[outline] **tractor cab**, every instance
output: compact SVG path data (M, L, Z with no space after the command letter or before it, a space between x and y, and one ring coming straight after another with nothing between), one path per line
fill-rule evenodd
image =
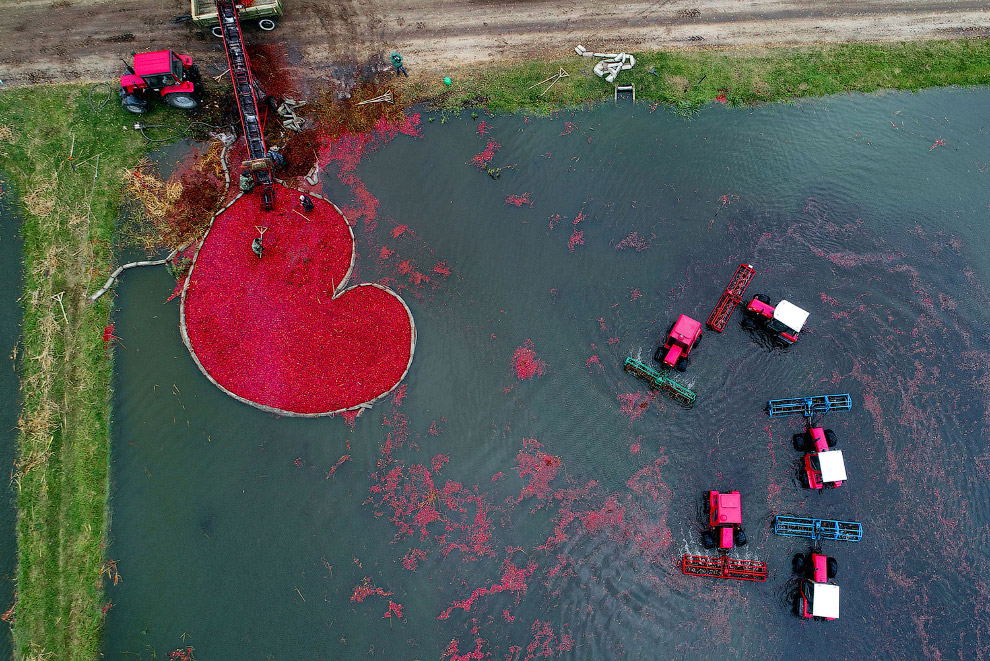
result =
M794 558L794 568L799 573L804 573L805 565L807 564L807 578L802 580L799 596L799 611L802 617L809 618L819 618L833 620L839 618L839 586L828 582L829 578L834 578L837 573L837 560L820 553L810 553L810 562L806 564L805 556L800 554Z
M188 110L198 107L198 103L193 96L199 77L198 67L194 65L191 56L178 54L170 50L159 51L133 54L133 66L128 66L128 73L120 77L120 93L123 107L131 112L142 114L148 110L147 101L141 98L140 94L147 91L157 92L167 104L177 108Z
M138 54L134 55L134 65L135 75L141 77L148 88L154 91L160 91L165 88L183 82L186 78L185 68L192 65L192 58L188 56L181 56L171 51L158 51Z
M839 618L840 589L837 585L826 583L821 583L806 579L802 584L801 591L802 604L801 615L806 618L820 618L828 620L833 620Z
M785 344L791 344L796 341L810 313L785 300L780 301L776 307L769 305L769 299L761 295L756 295L745 308L748 318L743 321L744 328L755 329L761 323L766 331L781 339Z
M689 362L688 356L700 341L702 333L701 323L687 316L682 314L672 326L663 345L659 347L655 353L654 359L659 362L669 367L673 367L680 371L685 371Z
M702 538L703 544L708 548L732 549L734 545L741 546L745 545L747 541L745 534L741 527L741 499L740 492L736 491L721 493L714 491L708 491L708 524L712 530L703 533Z
M805 468L810 488L820 490L830 485L836 487L841 486L843 481L847 478L841 449L824 451L809 452L805 456Z

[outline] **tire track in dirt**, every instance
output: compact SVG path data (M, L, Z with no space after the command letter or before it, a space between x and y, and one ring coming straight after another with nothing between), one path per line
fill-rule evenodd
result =
M990 35L990 5L977 0L946 0L938 3L922 0L839 0L824 4L814 0L657 0L609 4L594 0L549 1L409 0L286 0L286 15L273 33L261 33L254 25L246 28L247 42L287 40L301 56L303 66L319 70L346 56L363 59L368 53L399 48L405 54L413 75L427 75L501 58L535 57L567 53L579 41L591 48L630 50L858 41L910 40ZM121 73L120 57L127 58L131 52L169 47L192 55L203 64L223 64L220 42L192 25L171 25L170 19L189 12L189 2L180 0L149 3L138 0L16 0L5 7L5 19L0 25L0 78L8 85L87 79L106 79Z

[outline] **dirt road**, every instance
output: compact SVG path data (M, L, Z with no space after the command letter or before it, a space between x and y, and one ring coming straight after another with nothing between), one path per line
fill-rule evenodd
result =
M286 14L273 33L249 27L247 41L287 40L303 65L318 72L341 55L363 55L375 49L400 49L414 74L447 72L466 65L498 59L566 53L579 43L596 50L628 50L855 41L886 41L990 35L990 4L983 0L663 0L647 1L565 0L554 2L543 0L285 0ZM130 52L167 47L192 54L202 62L220 62L223 54L218 41L189 24L172 26L170 19L190 11L186 0L6 0L0 31L0 77L7 86L38 82L109 78L121 72L119 57L127 57Z

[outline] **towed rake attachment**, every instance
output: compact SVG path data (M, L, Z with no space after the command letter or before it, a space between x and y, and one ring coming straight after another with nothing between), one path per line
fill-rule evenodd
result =
M778 417L798 415L809 417L817 413L826 413L830 411L849 411L852 407L851 395L847 394L834 394L830 395L821 395L809 397L801 397L773 400L769 400L767 408L770 417Z
M631 357L627 357L624 364L625 369L632 372L648 381L654 389L667 391L675 399L687 404L693 404L697 395L691 390L656 370Z
M755 269L749 264L740 264L706 323L708 327L717 332L722 332L728 320L738 304L742 302L742 297L755 274Z
M833 520L822 520L809 518L779 515L775 517L774 526L774 533L778 535L807 538L814 540L826 539L830 540L858 542L862 539L863 532L862 523Z
M766 562L735 559L724 556L717 557L685 555L682 558L681 570L684 575L711 577L761 582L766 581L768 574Z

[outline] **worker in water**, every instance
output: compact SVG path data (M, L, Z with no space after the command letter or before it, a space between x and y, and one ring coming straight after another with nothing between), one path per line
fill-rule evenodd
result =
M299 197L300 204L307 213L312 211L315 207L313 200L309 196L305 194L301 194Z
M403 58L400 54L396 52L391 52L391 61L396 70L396 76L403 75L407 77L409 76L404 66L403 62Z
M257 256L260 260L262 257L262 243L263 237L259 236L254 238L252 244L252 250Z

